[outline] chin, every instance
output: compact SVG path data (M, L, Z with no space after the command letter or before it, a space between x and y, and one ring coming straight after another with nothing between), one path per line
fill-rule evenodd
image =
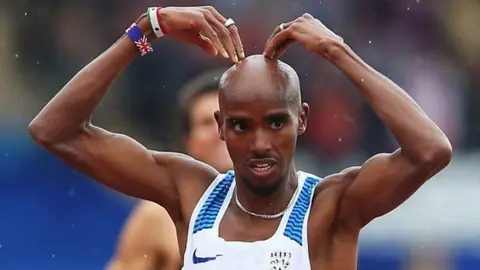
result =
M271 194L277 190L282 182L282 179L278 173L272 173L268 175L264 175L260 176L253 174L250 172L247 177L244 178L247 186L253 193L263 196Z
M251 191L257 195L262 196L266 196L270 195L276 191L280 186L281 182L281 180L277 180L272 182L260 182L250 181L246 180L246 185Z

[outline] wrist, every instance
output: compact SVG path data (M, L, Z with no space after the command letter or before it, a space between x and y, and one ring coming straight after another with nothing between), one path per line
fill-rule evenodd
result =
M144 13L138 18L136 22L138 26L142 33L146 36L148 40L151 40L155 38L152 27L151 26L149 18L147 13Z
M336 64L340 61L346 57L351 56L352 51L351 50L348 46L348 45L343 42L335 41L328 41L328 43L321 46L320 54L334 64Z

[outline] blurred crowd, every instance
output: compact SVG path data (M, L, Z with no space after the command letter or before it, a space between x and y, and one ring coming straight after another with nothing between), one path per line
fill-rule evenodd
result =
M166 5L213 5L226 16L234 18L240 30L247 54L261 53L266 40L276 26L308 12L318 18L342 37L366 61L392 79L406 90L449 136L457 153L480 147L475 138L480 135L479 124L480 110L476 103L480 98L479 86L480 78L474 75L480 71L480 37L474 34L479 21L480 3L472 0L410 0L394 1L390 0L258 1L163 1L159 3L150 0L132 1L27 1L8 1L1 17L3 31L9 38L2 41L2 58L6 87L2 87L2 114L25 118L24 123L60 89L73 74L113 43L129 25L149 6L157 4ZM155 43L155 53L134 63L116 85L97 115L95 121L108 127L114 127L152 143L158 148L172 147L175 123L176 93L184 82L200 72L216 67L228 67L230 63L222 59L214 59L197 49L166 38ZM325 60L313 56L296 46L287 53L283 59L297 70L302 82L303 98L312 105L308 133L302 141L302 149L326 165L359 155L368 155L395 148L392 138L342 73Z
M6 190L39 194L5 177L17 169L32 186L35 176L54 177L64 170L65 174L78 179L66 168L56 171L60 163L49 163L45 153L38 149L32 155L32 142L27 138L26 128L30 120L77 71L110 46L149 5L212 5L227 17L231 17L237 22L247 55L262 53L265 42L276 26L308 12L319 19L344 39L352 49L370 64L403 87L450 138L457 156L480 150L480 138L480 71L480 2L476 0L228 0L193 1L173 0L110 0L56 1L5 0L0 2L0 176L0 183ZM323 59L312 55L298 46L293 46L282 59L297 70L301 81L303 99L310 104L311 112L307 134L300 139L297 159L301 168L323 176L348 164L362 162L365 158L382 151L390 151L396 147L394 140L342 72ZM155 52L147 57L139 58L125 71L95 114L94 123L103 127L130 135L149 147L164 150L179 150L176 116L177 110L177 91L186 81L203 71L215 68L228 68L230 63L223 59L213 58L194 46L186 46L167 37L154 44ZM109 231L109 239L113 241L116 231L105 226L103 233ZM8 200L4 198L0 200L0 209L7 211ZM123 216L119 214L111 218L120 224ZM98 192L97 187L87 186L91 192ZM51 193L50 187L44 187L46 195ZM0 258L2 258L2 240L0 236ZM44 169L26 171L34 167ZM18 225L11 224L10 230ZM30 158L30 164L23 161Z

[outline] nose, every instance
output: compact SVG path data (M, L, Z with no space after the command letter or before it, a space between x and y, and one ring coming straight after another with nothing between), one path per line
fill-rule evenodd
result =
M271 143L269 135L266 131L259 130L258 131L254 133L254 136L251 148L252 152L256 155L260 156L264 155L270 151L271 149Z

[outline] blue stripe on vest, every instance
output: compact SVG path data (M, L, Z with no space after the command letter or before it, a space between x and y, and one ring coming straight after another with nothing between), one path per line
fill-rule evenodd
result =
M201 209L198 214L194 224L193 233L194 234L204 229L212 229L220 209L226 197L230 187L234 179L234 174L230 170L221 181L217 185L210 194L206 201L204 203Z
M303 224L307 211L310 206L312 193L317 184L319 183L320 179L309 177L305 181L305 183L302 189L291 213L284 231L284 236L288 237L296 242L301 246L303 245Z

